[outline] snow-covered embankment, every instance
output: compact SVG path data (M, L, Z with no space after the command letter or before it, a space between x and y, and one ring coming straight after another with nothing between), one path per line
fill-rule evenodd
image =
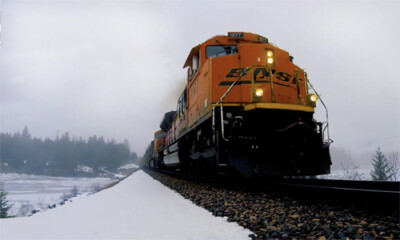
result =
M30 217L5 219L0 220L0 239L46 239L119 239L123 238L136 239L248 239L251 232L239 226L235 223L228 223L225 218L213 217L211 213L197 206L150 177L142 171L138 171L115 186L83 199Z

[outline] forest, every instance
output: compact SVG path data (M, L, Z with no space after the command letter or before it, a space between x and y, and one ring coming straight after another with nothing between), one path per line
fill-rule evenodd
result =
M86 140L82 138L71 138L68 132L64 133L61 137L57 136L55 140L47 138L43 140L39 138L32 138L27 127L25 127L21 133L18 132L13 134L7 133L0 133L0 173L17 173L34 174L54 176L85 176L90 177L101 176L108 172L115 172L119 167L132 162L137 162L137 155L130 150L129 142L126 140L122 143L118 143L114 140L106 140L102 137L92 136Z

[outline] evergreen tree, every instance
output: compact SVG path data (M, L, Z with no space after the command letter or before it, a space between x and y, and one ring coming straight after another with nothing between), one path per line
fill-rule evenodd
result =
M391 179L393 175L392 167L389 166L389 162L381 151L379 147L378 148L372 160L372 164L374 168L371 172L371 176L373 180L382 180L386 181Z
M43 140L31 136L26 125L21 133L18 132L14 134L4 133L0 133L0 172L8 172L49 175L56 176L66 176L91 175L88 173L83 173L78 170L80 166L86 166L93 169L92 175L98 174L101 168L111 172L116 170L123 165L133 161L137 158L136 154L131 152L129 147L129 143L126 139L123 143L117 143L114 139L107 141L101 136L97 136L89 137L88 142L81 138L70 137L68 132L54 140L47 138Z
M7 198L6 200L7 192L3 190L4 189L0 187L0 218L7 218L8 216L8 210L13 206L9 204Z
M31 134L30 136L28 128L29 127L25 126L22 132L22 133L21 137L24 139L30 139L31 138Z

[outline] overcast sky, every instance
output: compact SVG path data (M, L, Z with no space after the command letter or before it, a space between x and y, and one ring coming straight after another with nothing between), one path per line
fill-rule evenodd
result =
M256 33L268 37L271 42L288 51L294 56L294 62L307 71L310 79L329 109L331 137L335 142L333 146L347 148L356 152L373 151L378 145L385 151L400 151L400 1L369 0L320 1L169 1L31 0L2 0L1 15L1 86L0 90L1 132L20 132L26 124L32 136L54 138L68 131L71 136L86 138L93 135L103 136L107 139L113 138L119 142L128 139L133 150L141 155L157 130L164 112L175 109L177 97L184 87L186 72L182 67L192 47L216 35L224 35L229 31L243 31ZM324 120L322 106L318 104L317 120Z

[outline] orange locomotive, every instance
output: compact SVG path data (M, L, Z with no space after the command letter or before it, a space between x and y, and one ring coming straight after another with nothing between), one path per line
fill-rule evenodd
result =
M161 131L156 132L154 140L153 157L146 160L152 166L158 168L167 167L190 171L237 173L245 177L260 177L326 174L330 172L331 161L329 151L330 139L325 141L323 134L327 126L314 120L313 115L318 95L309 93L309 83L306 73L292 62L292 58L289 53L269 43L267 38L255 34L242 32L229 32L227 36L216 36L193 48L183 67L188 67L187 85L178 100L177 110L166 113L160 125Z

